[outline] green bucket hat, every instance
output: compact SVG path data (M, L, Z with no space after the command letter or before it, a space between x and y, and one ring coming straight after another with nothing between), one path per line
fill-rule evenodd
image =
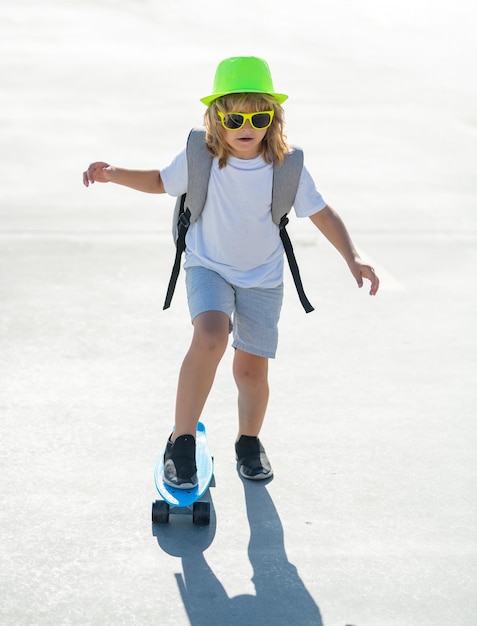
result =
M262 93L271 95L281 104L289 97L285 94L275 93L269 67L266 61L257 57L250 56L248 57L231 57L221 61L217 67L214 79L213 90L212 94L200 99L202 103L208 106L216 99L227 94L238 93Z

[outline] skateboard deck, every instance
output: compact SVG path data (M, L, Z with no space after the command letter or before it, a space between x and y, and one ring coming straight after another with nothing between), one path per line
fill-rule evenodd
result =
M192 514L194 524L210 524L210 502L201 500L208 490L213 477L213 461L207 444L206 429L203 423L199 422L197 426L196 437L196 458L198 485L192 489L179 489L166 484L163 479L163 452L159 458L155 467L154 476L156 488L162 499L154 501L152 509L152 523L168 523L170 513L181 514Z

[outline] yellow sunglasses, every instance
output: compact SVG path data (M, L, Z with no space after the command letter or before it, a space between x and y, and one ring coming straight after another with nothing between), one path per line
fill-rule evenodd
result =
M244 113L230 112L225 114L219 110L218 113L223 127L228 130L240 130L245 124L248 119L253 129L262 130L268 128L272 123L274 115L274 110L265 111L250 113Z

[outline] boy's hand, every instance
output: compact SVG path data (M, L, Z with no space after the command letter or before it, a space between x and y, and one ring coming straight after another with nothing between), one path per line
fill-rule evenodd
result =
M112 166L107 163L103 162L95 162L90 164L87 170L83 172L83 182L86 187L95 182L100 182L104 183L112 181Z
M363 285L363 279L368 279L371 284L370 288L369 295L374 296L377 292L379 288L379 279L375 273L374 268L369 265L365 264L360 260L356 260L349 264L351 272L355 278L360 289Z

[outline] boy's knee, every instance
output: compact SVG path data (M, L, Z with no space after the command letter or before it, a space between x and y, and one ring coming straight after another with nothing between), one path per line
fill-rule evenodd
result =
M217 331L209 330L202 330L194 334L194 343L196 347L203 351L211 353L222 353L225 351L228 341L228 335L222 331L218 330Z
M224 314L218 315L205 315L199 316L194 323L194 334L193 343L200 349L209 352L224 352L228 343L229 327L229 323L228 319Z
M245 365L243 366L234 366L234 377L237 384L242 387L255 388L268 384L268 380L267 371L262 367L256 368Z

